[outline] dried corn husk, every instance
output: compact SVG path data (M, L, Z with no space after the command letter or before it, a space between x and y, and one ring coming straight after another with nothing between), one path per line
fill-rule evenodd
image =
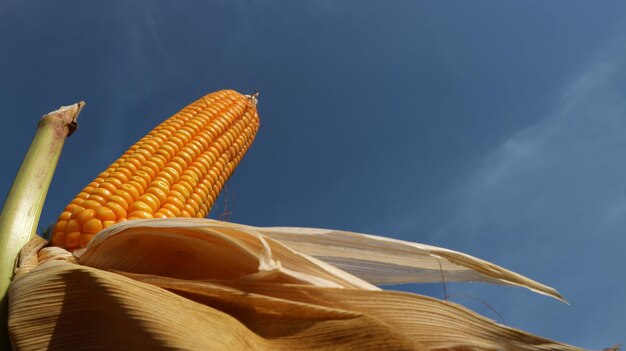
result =
M24 266L12 284L10 292L10 331L17 350L54 349L62 350L91 348L114 349L277 350L580 350L573 347L542 338L498 324L454 303L408 293L382 291L365 279L395 272L394 282L409 277L407 270L432 270L432 261L454 280L476 280L518 285L557 297L550 288L481 260L452 251L355 233L337 232L334 241L330 231L295 228L260 228L209 220L187 219L162 219L124 222L105 229L83 250L70 255L57 249L45 248L36 253L36 245L23 255ZM353 267L352 274L333 266ZM357 269L360 262L366 263L366 269Z
M446 249L378 236L333 230L285 227L263 228L211 220L174 218L165 220L147 220L137 224L122 224L104 232L91 242L88 250L76 254L84 264L98 268L167 275L172 263L178 277L199 278L207 276L212 278L239 277L245 272L247 280L258 276L270 276L282 282L305 282L320 286L337 287L356 287L371 290L379 289L373 285L441 282L443 276L447 282L462 282L473 281L521 286L546 295L562 300L561 296L556 290L491 263L465 254ZM127 260L121 261L112 254L106 252L118 250L120 245L124 245L124 251L129 253ZM196 265L200 257L188 262L194 267L188 267L186 257L196 256L199 250L207 260L204 264ZM189 233L181 240L182 232ZM124 232L124 237L119 236L119 232Z
M488 283L520 286L565 302L562 296L554 289L491 263L466 254L443 248L377 236L344 231L310 228L275 227L271 228L256 228L262 234L279 241L303 253L308 254L353 274L373 284L382 285L441 282L442 278L449 282L484 282Z

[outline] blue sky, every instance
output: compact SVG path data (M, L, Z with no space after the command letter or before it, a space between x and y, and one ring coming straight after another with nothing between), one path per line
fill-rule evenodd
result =
M446 247L487 259L559 289L572 305L567 306L521 289L457 283L447 287L454 301L466 304L493 319L500 318L476 299L484 300L499 313L507 324L575 345L597 349L626 342L626 279L622 268L626 236L626 22L626 4L618 1L388 1L172 1L48 2L4 0L0 5L0 102L8 132L0 141L3 168L0 174L0 196L4 199L41 115L63 104L84 100L88 103L79 120L80 128L67 142L42 215L42 224L50 224L74 195L151 128L203 94L230 87L246 94L259 88L261 127L256 141L231 180L229 198L233 221L256 225L281 225L335 228L383 235ZM436 285L401 288L442 297L442 287ZM223 203L210 216L219 216Z

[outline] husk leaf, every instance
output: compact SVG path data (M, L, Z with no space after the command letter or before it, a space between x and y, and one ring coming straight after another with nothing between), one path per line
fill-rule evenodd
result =
M117 349L265 350L574 350L580 349L498 324L454 303L408 293L383 291L363 280L297 250L261 228L209 220L179 219L126 221L103 230L83 251L72 256L57 248L45 248L37 252L29 251L23 262L37 261L38 265L26 264L11 285L9 326L14 345L18 350Z
M301 252L308 254L353 274L373 284L382 285L441 282L443 276L446 282L480 282L520 286L557 299L566 302L562 296L555 289L489 262L466 254L443 248L379 236L337 230L291 227L273 227L269 228L256 228L262 234L279 241Z

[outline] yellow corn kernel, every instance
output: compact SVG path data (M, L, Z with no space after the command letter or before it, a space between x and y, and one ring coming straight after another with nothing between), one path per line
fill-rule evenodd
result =
M115 221L116 219L116 215L114 211L109 208L105 206L102 206L95 210L95 217L104 222L107 221Z
M101 220L97 218L91 218L91 219L84 223L82 227L82 232L86 234L94 234L100 231L101 230L103 225Z
M86 209L81 211L78 213L77 218L78 223L82 225L91 219L95 216L95 211L92 209Z

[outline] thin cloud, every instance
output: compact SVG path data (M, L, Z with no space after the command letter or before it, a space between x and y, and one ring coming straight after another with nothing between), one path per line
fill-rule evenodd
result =
M511 137L487 157L482 167L469 176L467 182L455 196L461 200L456 219L463 224L480 225L480 221L505 219L512 215L514 221L518 212L548 205L546 201L559 202L558 194L572 199L580 193L603 209L620 208L625 205L623 177L626 164L619 150L626 142L625 93L619 89L619 77L624 75L625 69L622 58L626 56L621 50L610 56L603 54L602 59L595 63L572 84L564 89L563 98L553 113L536 124L517 133ZM579 207L583 204L570 203L568 207ZM615 185L617 189L610 189L609 185ZM571 194L559 194L566 191Z
M509 323L551 337L588 347L603 347L620 340L608 340L621 332L617 328L626 317L626 308L618 291L626 291L626 283L620 278L623 252L626 242L623 232L626 222L626 95L624 87L626 53L623 39L596 57L587 69L562 90L561 98L552 112L539 122L513 135L489 155L448 198L454 209L450 220L437 231L437 241L449 243L455 248L471 252L528 275L559 289L572 304L568 309L529 299L516 300L514 304L504 304L497 307ZM492 290L471 289L488 295L486 301L501 300ZM589 335L603 324L603 335ZM600 290L603 297L598 301Z

